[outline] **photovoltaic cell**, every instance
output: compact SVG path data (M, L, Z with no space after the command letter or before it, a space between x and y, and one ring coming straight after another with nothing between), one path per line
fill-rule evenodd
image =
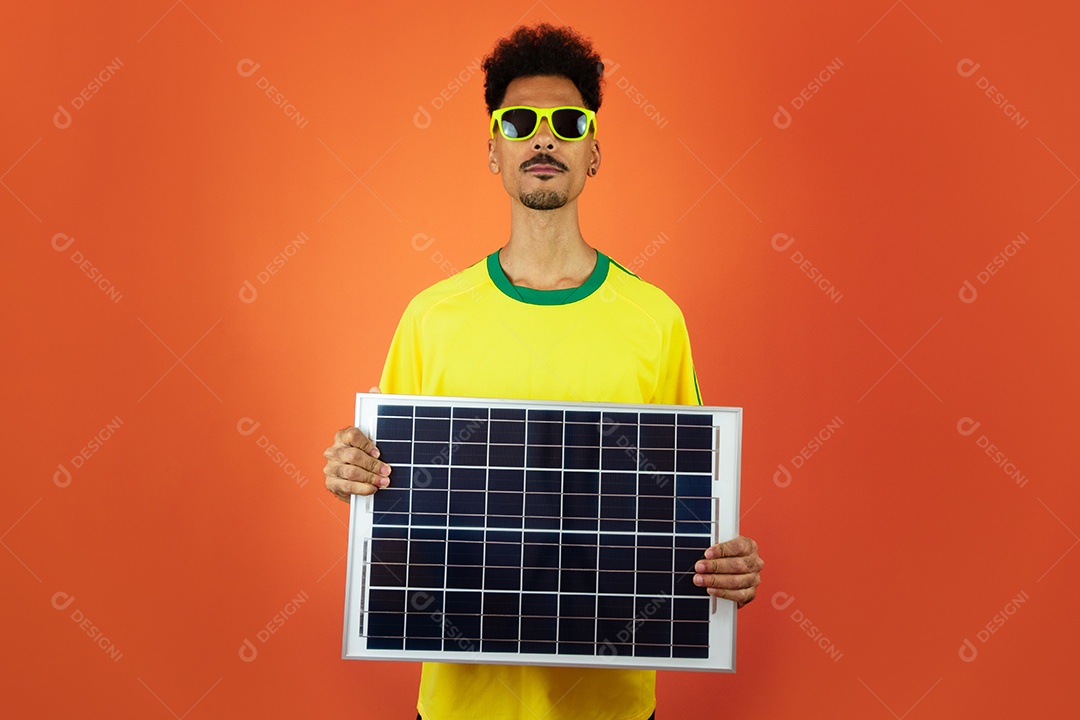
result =
M535 664L732 670L734 666L734 613L730 602L714 600L693 583L693 568L707 547L736 534L740 410L731 408L534 402L360 394L356 422L379 446L381 459L392 466L391 485L368 497L353 499L345 644L345 657Z

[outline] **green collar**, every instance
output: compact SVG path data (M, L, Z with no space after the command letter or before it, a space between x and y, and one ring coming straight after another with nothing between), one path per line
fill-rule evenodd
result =
M610 261L603 253L597 251L597 260L594 270L580 287L551 290L541 290L513 285L505 274L499 261L499 251L496 251L487 257L487 268L489 276L499 290L512 299L532 305L564 305L579 301L589 296L599 288L607 277Z

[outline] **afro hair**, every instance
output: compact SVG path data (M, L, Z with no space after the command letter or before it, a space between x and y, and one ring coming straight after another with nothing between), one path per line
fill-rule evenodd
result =
M543 23L532 27L524 26L516 28L509 37L502 38L483 62L482 67L485 72L485 99L489 115L501 105L508 85L517 78L546 75L564 76L573 82L580 93L587 108L597 112L601 104L602 94L603 64L599 54L594 51L590 41L568 27L557 27Z

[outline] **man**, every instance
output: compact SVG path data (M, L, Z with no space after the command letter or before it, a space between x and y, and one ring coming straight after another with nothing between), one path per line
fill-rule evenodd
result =
M586 40L567 28L523 27L499 42L484 63L486 102L492 119L487 162L492 173L500 175L511 202L511 231L507 244L484 260L420 293L408 306L393 339L380 384L382 392L552 400L682 404L700 404L685 323L677 306L664 294L585 243L578 225L578 200L588 179L597 175L601 162L595 114L601 103L602 62ZM425 719L542 717L548 720L577 719L648 720L655 709L655 671L424 663L417 709ZM345 428L326 452L326 487L341 499L370 494L392 482L391 468L378 460L378 448L356 428ZM741 536L707 549L696 568L695 582L711 594L743 605L753 600L763 564L753 540Z

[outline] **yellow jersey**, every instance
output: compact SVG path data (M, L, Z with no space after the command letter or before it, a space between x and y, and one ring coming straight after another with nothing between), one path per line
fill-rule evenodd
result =
M408 304L392 341L379 387L387 393L539 400L677 404L701 404L685 321L679 308L662 290L642 280L598 251L595 269L581 287L563 290L538 290L514 286L505 275L496 253L421 292ZM647 720L655 708L655 670L437 663L423 663L417 709L425 720L525 720L540 717L550 720Z

